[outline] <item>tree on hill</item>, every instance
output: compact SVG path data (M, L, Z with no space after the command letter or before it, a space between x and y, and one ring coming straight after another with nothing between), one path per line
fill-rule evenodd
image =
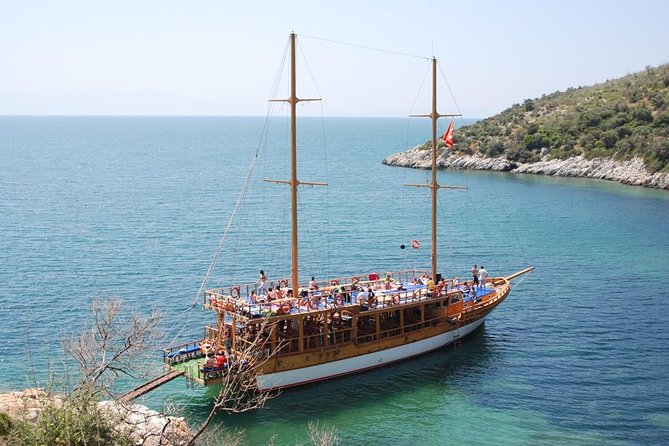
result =
M588 87L569 88L564 92L556 92L516 104L494 116L456 130L456 145L453 151L470 154L478 152L490 157L503 156L512 161L525 163L538 161L544 156L561 159L581 155L587 158L608 157L623 160L638 156L644 159L647 169L652 172L669 172L669 64L655 68L647 67L645 71Z

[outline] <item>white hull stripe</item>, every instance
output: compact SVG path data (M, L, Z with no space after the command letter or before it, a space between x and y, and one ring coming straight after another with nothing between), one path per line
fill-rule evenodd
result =
M419 355L441 348L453 342L453 330L445 333L422 340L372 353L360 355L350 358L287 371L262 375L257 378L259 388L263 391L300 385L332 378L371 369ZM481 318L459 329L460 336L464 337L481 325L485 318Z

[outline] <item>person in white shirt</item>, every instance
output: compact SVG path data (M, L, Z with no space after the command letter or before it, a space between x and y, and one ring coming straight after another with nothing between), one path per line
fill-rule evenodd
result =
M481 289L486 287L486 280L488 276L488 273L484 266L482 265L479 270L479 281Z

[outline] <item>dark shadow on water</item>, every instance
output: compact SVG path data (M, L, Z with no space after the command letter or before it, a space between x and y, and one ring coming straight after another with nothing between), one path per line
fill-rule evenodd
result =
M330 412L355 406L381 407L388 401L404 394L409 395L418 390L423 390L427 387L433 387L441 392L448 391L449 387L459 386L469 378L483 376L488 368L502 352L500 348L496 347L497 340L486 332L485 325L462 340L461 348L450 346L416 358L383 367L367 372L286 390L277 397L269 401L263 409L248 413L231 415L227 414L218 414L212 423L222 423L229 427L237 427L244 428L268 420L276 421L277 417L292 424L303 425L317 418L316 412L326 408ZM206 416L219 389L218 387L211 387L199 397L190 401L186 409L187 418L197 422Z

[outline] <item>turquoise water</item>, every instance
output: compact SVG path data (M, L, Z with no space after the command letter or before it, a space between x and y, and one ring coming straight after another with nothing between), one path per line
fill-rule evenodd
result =
M443 190L440 196L440 270L446 274L464 276L473 263L484 264L493 275L510 273L532 263L537 268L459 349L449 348L405 363L368 373L285 392L259 412L215 418L219 426L244 428L250 444L262 444L275 434L275 445L305 442L309 420L336 427L344 444L669 444L669 287L669 193L595 181L476 172L439 172L440 182L468 187L467 192ZM86 321L88 303L97 296L121 296L130 310L158 306L166 319L164 343L200 336L202 323L213 319L201 309L188 310L218 244L256 148L260 147L259 174L210 282L214 286L224 279L253 280L261 267L273 278L288 275L287 191L279 184L260 191L261 178L288 178L286 120L275 122L262 142L263 118L92 118L2 117L0 123L0 338L0 391L45 382L50 368L62 369L58 338ZM300 121L300 145L305 148L299 176L304 181L327 181L330 186L301 189L301 276L372 272L429 265L429 200L424 190L402 187L403 183L426 182L427 172L383 166L379 162L388 154L426 140L428 123L398 119L313 118ZM179 379L146 397L144 403L159 409L165 400L178 404L194 424L206 415L212 397L205 388L190 389ZM414 237L424 242L420 251L398 248ZM144 367L159 370L158 358Z

